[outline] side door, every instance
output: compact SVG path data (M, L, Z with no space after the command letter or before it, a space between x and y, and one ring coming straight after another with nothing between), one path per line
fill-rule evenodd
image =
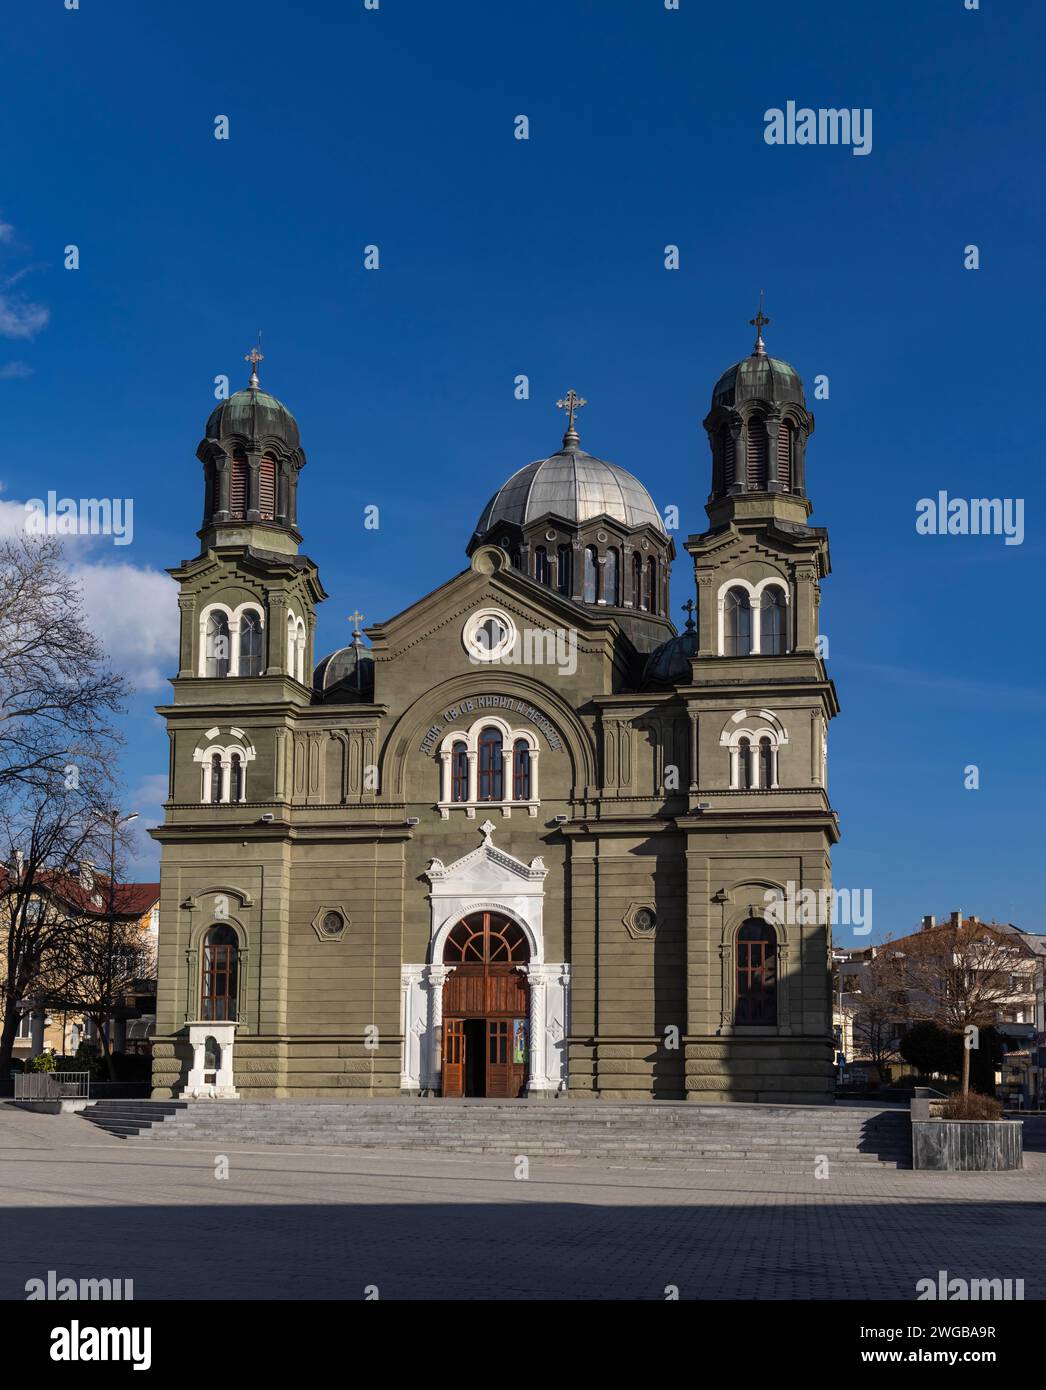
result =
M445 1097L462 1097L464 1092L465 1036L463 1019L444 1019L443 1034L442 1094Z

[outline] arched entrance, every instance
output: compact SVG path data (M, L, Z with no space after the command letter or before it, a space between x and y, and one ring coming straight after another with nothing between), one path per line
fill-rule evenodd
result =
M462 918L448 935L443 952L443 965L453 968L443 987L442 1094L446 1097L477 1096L508 1098L523 1095L527 1083L529 990L526 975L519 967L528 965L530 954L525 933L517 923L495 911L481 911Z

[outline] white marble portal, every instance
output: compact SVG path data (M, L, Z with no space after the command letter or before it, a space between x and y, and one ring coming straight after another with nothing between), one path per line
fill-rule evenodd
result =
M494 825L488 820L482 827L483 845L448 866L433 858L427 872L432 913L429 962L401 966L401 1021L403 1041L400 1087L406 1092L438 1091L441 1086L442 1019L443 985L455 967L442 964L445 939L462 918L477 911L495 911L515 921L526 935L530 951L530 963L519 968L528 978L530 1002L529 1034L530 1048L528 1095L549 1095L565 1091L567 1074L566 1039L569 1029L569 964L544 961L543 918L544 881L548 871L539 857L527 864L493 845Z

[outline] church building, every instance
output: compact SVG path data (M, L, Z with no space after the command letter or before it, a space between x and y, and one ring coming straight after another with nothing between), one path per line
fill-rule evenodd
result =
M327 596L298 526L298 487L306 461L295 417L260 385L254 351L249 386L217 404L198 447L204 498L199 553L170 571L179 585L180 653L165 717L170 756L165 822L152 833L162 845L159 978L152 1095L178 1097L221 1070L228 1093L246 1098L440 1096L828 1102L834 1092L828 910L791 920L781 904L830 900L830 851L839 834L826 783L827 725L839 708L818 644L819 582L830 572L827 532L809 524L805 449L815 426L796 370L766 353L759 312L755 350L719 377L704 424L711 450L706 526L685 540L695 583L670 602L669 575L677 544L639 478L581 448L575 392L560 401L568 424L559 449L506 475L462 541L469 564L402 612L354 632L351 644L321 658L314 650L316 608ZM695 510L696 467L679 484ZM323 495L323 463L305 483Z

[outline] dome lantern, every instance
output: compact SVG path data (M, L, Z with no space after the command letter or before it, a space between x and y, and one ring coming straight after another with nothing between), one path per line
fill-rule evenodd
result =
M712 451L712 483L708 504L709 515L715 525L728 518L734 504L780 511L782 518L804 523L810 511L805 484L805 449L815 421L806 407L802 378L788 362L768 355L761 331L771 322L763 313L761 300L758 314L750 322L757 330L756 342L749 356L733 364L719 377L713 389L711 408L703 423Z
M277 399L261 389L257 367L263 356L256 347L244 358L252 365L248 385L217 404L209 417L196 454L204 466L205 482L204 516L200 536L205 548L217 543L236 543L245 539L266 550L295 551L302 538L297 530L296 506L298 475L306 461L295 416Z

